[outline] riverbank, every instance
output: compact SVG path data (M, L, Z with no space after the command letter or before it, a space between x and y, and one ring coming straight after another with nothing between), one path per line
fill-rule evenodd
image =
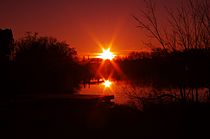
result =
M1 105L1 118L4 124L2 124L4 131L11 131L14 126L15 130L15 138L88 138L133 138L137 137L146 138L188 138L193 137L202 138L206 135L208 135L208 126L210 123L210 105L206 103L188 104L184 105L180 103L173 103L165 105L157 104L151 105L142 111L136 109L128 106L116 105L106 105L98 103L74 103L74 106L72 103L64 101L59 101L55 99L53 101L35 102L31 103L27 102ZM7 134L8 138L11 134Z

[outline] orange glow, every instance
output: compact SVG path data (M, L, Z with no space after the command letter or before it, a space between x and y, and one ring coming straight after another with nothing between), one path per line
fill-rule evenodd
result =
M110 51L110 48L106 49L105 51L104 47L102 50L104 51L98 56L98 58L102 58L104 60L111 60L116 56L113 54L114 53Z
M110 88L112 83L110 82L112 81L106 80L105 79L104 85L106 88Z

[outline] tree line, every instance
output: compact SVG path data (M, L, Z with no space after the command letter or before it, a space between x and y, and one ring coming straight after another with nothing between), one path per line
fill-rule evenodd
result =
M79 87L81 66L78 61L77 55L77 51L73 48L69 46L66 42L60 41L52 37L44 37L40 36L36 33L28 33L22 38L18 40L14 41L11 30L9 29L0 31L2 35L0 37L1 41L0 50L1 54L0 65L1 65L0 72L1 76L0 81L0 89L1 94L7 96L7 95L26 94L61 93L72 93L76 91Z

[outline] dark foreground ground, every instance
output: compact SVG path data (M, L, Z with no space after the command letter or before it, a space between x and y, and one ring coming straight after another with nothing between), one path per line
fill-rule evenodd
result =
M95 102L80 100L54 99L35 101L23 101L1 102L1 138L25 138L29 139L50 138L110 138L164 138L210 138L210 108L209 104L191 104L183 105L174 103L165 105L152 105L145 109L144 112L125 106L120 106L94 101Z

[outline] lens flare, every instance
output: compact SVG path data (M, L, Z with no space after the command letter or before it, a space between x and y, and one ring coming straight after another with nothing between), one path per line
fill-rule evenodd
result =
M106 80L104 81L104 85L106 88L110 88L112 83L110 82L112 81Z
M102 58L104 60L112 60L115 56L110 50L110 48L106 49L102 49L103 52L99 55L99 58Z

